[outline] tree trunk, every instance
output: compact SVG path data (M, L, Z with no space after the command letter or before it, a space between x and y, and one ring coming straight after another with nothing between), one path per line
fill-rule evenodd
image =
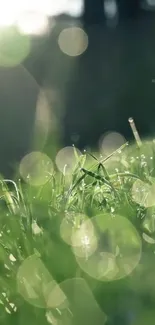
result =
M83 17L84 23L98 23L104 20L103 4L103 0L84 0L84 12Z

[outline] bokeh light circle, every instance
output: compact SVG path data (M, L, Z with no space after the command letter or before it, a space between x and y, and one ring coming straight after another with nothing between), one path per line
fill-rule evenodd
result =
M109 155L110 154L121 147L122 145L126 143L124 136L117 132L109 132L102 136L99 142L100 151L105 155Z
M68 27L70 28L63 29L60 34L58 39L58 43L61 50L61 51L69 56L78 56L85 52L88 46L88 37L86 33L82 28L78 27Z
M71 174L76 166L77 166L78 161L78 157L80 157L81 153L77 148L73 147L66 147L62 149L57 153L55 161L56 163L56 165L59 170L60 171L66 175L67 174Z
M89 217L85 215L76 213L69 213L63 220L60 226L60 233L61 237L68 245L72 246L74 250L74 254L80 257L90 256L96 249L97 247L97 241L94 230L94 227Z
M16 279L17 281L17 287L18 291L23 298L32 305L38 307L42 308L46 308L48 296L47 297L46 291L48 284L50 284L53 280L52 276L50 274L41 260L36 254L30 256L22 262L18 270Z
M25 180L24 181L33 186L37 186L44 185L50 178L53 172L53 164L51 160L47 155L40 152L35 151L28 154L21 160L19 169L21 177Z
M90 219L88 219L80 225L76 231L72 234L72 238L71 238L73 250L75 255L79 257L83 257L86 258L86 259L94 253L97 247L97 239L94 231L94 227L93 224Z
M71 245L73 244L72 239L74 236L75 232L79 229L81 224L89 218L86 215L78 213L72 212L68 212L64 218L63 219L60 226L60 235L63 240L69 245Z
M53 280L44 287L44 294L46 302L47 308L58 308L60 306L64 305L66 302L66 297L64 293L61 289L59 285L57 284L55 280Z
M142 181L138 179L138 180L135 181L132 187L132 199L137 203L142 206L146 207L150 207L155 205L155 184L151 185Z
M17 275L17 287L18 291L23 298L32 305L36 307L43 308L57 308L61 306L66 306L67 299L65 295L60 287L49 272L45 266L42 261L36 254L30 256L22 262L18 270Z
M83 271L87 273L92 277L101 281L112 281L120 279L125 277L132 272L139 262L141 255L141 245L142 247L141 239L138 233L135 228L129 220L121 216L117 215L114 217L109 214L102 214L97 216L90 219L93 226L94 231L94 235L91 237L90 235L90 243L92 239L92 247L93 245L94 236L96 239L96 246L94 250L92 250L91 254L84 255L77 254L76 249L72 248L76 258L77 262Z
M155 6L155 0L146 0L147 4L150 6Z
M119 269L116 263L115 255L114 255L110 253L104 252L106 253L101 253L101 257L99 262L98 265L98 270L99 278L101 277L102 279L103 275L105 276L107 280L113 280L116 276L117 278L118 272L119 274Z
M0 66L5 67L13 67L18 65L24 61L29 54L30 52L30 41L27 35L21 35L18 30L14 27L9 27L0 30Z
M104 2L104 11L107 17L108 18L112 18L116 16L117 12L117 5L116 1L112 1L106 0Z

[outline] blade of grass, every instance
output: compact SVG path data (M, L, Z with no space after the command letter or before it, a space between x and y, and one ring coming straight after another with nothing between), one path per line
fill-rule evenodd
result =
M87 170L83 168L81 170L87 175L100 181L107 185L109 187L110 187L117 197L119 197L117 192L111 183L104 178L104 177L97 174L93 172Z

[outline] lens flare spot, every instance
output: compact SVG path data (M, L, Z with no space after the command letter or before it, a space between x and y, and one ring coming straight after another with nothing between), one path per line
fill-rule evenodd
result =
M125 277L133 271L138 264L141 256L141 245L142 247L141 239L138 233L135 228L128 219L118 215L114 217L108 214L102 214L95 217L91 218L91 222L93 226L95 236L97 245L94 250L94 244L91 254L86 255L82 254L77 254L73 246L74 253L77 261L82 270L89 274L92 277L97 279L101 281L112 281L120 279ZM85 231L85 227L83 227L82 237L89 235ZM93 242L92 237L93 233L92 232L90 238ZM88 240L86 240L86 241L88 245Z
M89 219L80 225L78 230L73 234L72 235L72 245L74 254L77 256L86 258L87 260L88 256L90 256L96 251L97 247L97 240L93 225L90 219Z
M101 153L105 155L109 155L110 154L121 147L122 145L126 143L124 136L116 132L109 132L107 133L101 137L100 142L99 140L99 145Z
M53 164L50 158L46 155L40 152L32 152L28 154L21 160L21 161L19 169L20 170L20 174L24 181L33 186L37 186L44 185L50 178L53 173Z
M155 0L146 0L146 2L149 6L153 7L151 6L155 7Z
M108 280L112 280L116 277L118 272L119 272L119 268L117 266L116 262L115 255L106 252L101 254L101 258L98 264L98 274L99 278L103 278L103 277L107 279Z
M18 65L22 63L30 53L30 41L28 37L26 36L21 35L15 27L9 27L4 29L0 30L0 66L5 67L13 67Z
M67 298L64 293L61 289L59 285L54 281L53 280L50 284L49 282L47 286L44 290L44 295L46 300L47 308L57 308L63 305L63 306L67 304Z
M62 30L61 32L58 39L58 43L61 50L61 51L69 56L78 56L85 52L88 46L88 37L86 33L82 28L76 27L72 27Z
M77 148L73 147L66 147L62 149L61 149L58 153L55 160L57 168L65 175L67 174L71 174L77 165L79 157L81 156L81 153Z
M150 207L155 205L155 185L150 185L140 180L136 180L133 185L132 190L132 199L138 204L145 207Z
M72 245L72 238L74 237L74 233L78 230L81 224L88 219L88 217L82 214L75 213L73 212L69 212L71 213L67 213L65 217L63 219L60 226L60 233L61 237L68 245Z
M105 0L104 3L104 10L107 18L114 18L117 14L117 7L116 0Z
M82 278L81 278L75 277L77 278L68 279L62 282L61 282L60 286L63 291L66 295L68 299L70 304L68 310L69 312L68 316L70 317L66 319L66 321L62 319L62 320L61 324L72 325L70 324L93 325L104 325L107 321L107 315L104 313L103 308L101 309L96 300L92 292L92 291L86 281ZM63 311L62 314L63 316Z
M53 279L41 260L37 255L32 255L27 258L27 259L23 261L18 270L17 275L17 285L18 291L23 298L32 305L38 307L42 308L46 308L47 307L46 296L46 289L49 283L50 283L54 280Z

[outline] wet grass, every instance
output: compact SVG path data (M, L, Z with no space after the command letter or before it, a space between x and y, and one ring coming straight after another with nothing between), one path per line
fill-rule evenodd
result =
M85 152L81 156L77 156L77 163L71 174L66 174L55 170L44 186L34 187L29 184L25 184L17 178L15 182L1 179L0 210L0 324L33 324L42 325L50 323L54 325L85 324L89 321L85 316L71 318L67 313L73 314L73 308L64 307L59 309L57 305L47 303L46 290L40 289L42 285L50 288L50 283L55 280L65 292L65 281L80 278L85 281L80 290L86 285L88 286L84 292L78 291L78 301L85 293L86 297L83 302L83 307L88 315L90 312L89 323L93 319L93 323L100 324L97 320L99 310L107 314L107 321L102 315L99 320L108 324L142 324L144 319L151 325L154 317L155 281L155 197L154 193L155 175L155 144L152 140L144 143L139 147L132 145L125 145L104 159L96 154ZM61 227L63 220L68 225L68 229L76 232L81 223L81 218L87 216L90 220L100 214L107 215L113 218L120 216L130 221L135 228L142 244L142 251L141 258L134 270L118 280L111 278L104 281L92 277L80 268L71 245L63 240L71 234L61 234ZM99 309L94 319L91 314L96 302ZM93 292L93 304L88 300ZM68 297L70 292L67 285ZM25 282L22 282L21 273ZM133 190L136 183L136 190Z

